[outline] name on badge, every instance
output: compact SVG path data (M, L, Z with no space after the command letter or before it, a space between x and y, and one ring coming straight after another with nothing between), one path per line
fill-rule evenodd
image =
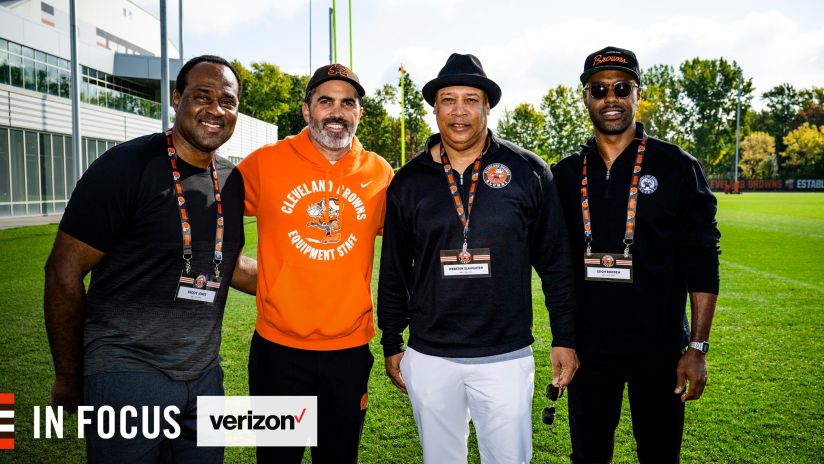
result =
M585 253L584 258L585 276L585 280L590 281L604 281L624 283L633 283L632 260L632 255L625 255L622 253Z
M182 300L192 302L200 302L210 304L214 303L216 295L221 283L221 278L213 275L199 274L188 274L184 271L179 279L178 288L176 293L175 300Z
M458 278L486 278L491 277L491 257L489 248L480 248L476 249L470 249L440 250L441 277L445 279Z

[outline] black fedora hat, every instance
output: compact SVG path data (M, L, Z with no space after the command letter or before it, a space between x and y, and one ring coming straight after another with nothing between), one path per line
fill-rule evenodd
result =
M489 100L490 108L494 107L500 100L502 92L499 86L487 77L479 60L474 55L453 53L439 73L437 78L430 81L423 87L422 92L424 98L430 105L434 106L436 93L439 89L450 86L467 86L484 90Z

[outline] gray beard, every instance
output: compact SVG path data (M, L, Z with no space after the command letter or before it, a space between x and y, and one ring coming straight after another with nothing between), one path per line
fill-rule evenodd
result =
M326 148L334 150L340 150L349 147L351 143L358 126L357 121L353 126L346 122L346 130L340 135L329 135L323 128L324 122L321 120L310 119L308 126L310 134L316 141Z

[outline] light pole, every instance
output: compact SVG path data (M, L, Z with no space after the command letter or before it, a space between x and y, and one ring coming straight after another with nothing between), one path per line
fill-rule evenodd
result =
M736 137L735 160L734 168L733 172L734 174L733 193L739 193L739 183L738 179L739 161L739 149L740 127L740 113L742 89L742 77L743 73L740 67L738 67L738 94L737 99L736 122Z
M400 95L401 109L401 132L400 136L401 152L401 166L405 165L405 103L404 92L405 70L402 64L399 68L400 76L400 87L401 91Z

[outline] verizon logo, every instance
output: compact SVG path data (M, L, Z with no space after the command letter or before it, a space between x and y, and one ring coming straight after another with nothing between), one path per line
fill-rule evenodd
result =
M238 446L317 446L317 425L318 409L316 396L198 396L197 438L198 446L221 446L225 447Z
M230 415L224 415L210 416L210 420L212 427L216 430L222 428L228 430L294 430L296 423L299 424L306 413L306 408L303 408L299 415L272 415L254 414L251 410L245 415L238 416Z

